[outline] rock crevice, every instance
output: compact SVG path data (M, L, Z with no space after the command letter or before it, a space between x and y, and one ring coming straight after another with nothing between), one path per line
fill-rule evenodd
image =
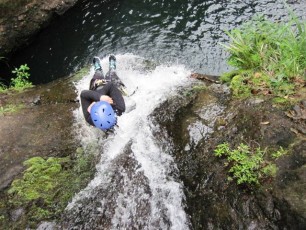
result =
M55 16L59 16L64 14L67 10L76 4L79 0L18 0L12 1L6 0L2 0L0 3L0 57L6 57L15 51L20 47L24 45L28 45L33 37L42 29L46 27L52 20Z

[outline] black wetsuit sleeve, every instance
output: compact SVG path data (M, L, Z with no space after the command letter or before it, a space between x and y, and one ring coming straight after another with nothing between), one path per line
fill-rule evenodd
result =
M99 92L90 90L83 90L80 95L82 108L83 114L85 119L89 124L94 125L91 119L90 113L87 110L91 103L95 101L100 101L101 94Z

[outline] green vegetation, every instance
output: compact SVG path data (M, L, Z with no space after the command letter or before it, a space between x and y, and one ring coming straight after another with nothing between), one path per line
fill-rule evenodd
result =
M90 69L89 67L85 67L79 70L74 74L73 79L77 81L82 79L84 76L89 74Z
M2 93L6 91L8 87L7 86L0 82L0 93Z
M234 29L227 33L231 40L230 46L222 44L230 54L228 63L236 69L232 72L226 73L220 79L229 84L234 96L239 97L247 97L253 94L271 95L282 97L293 94L300 88L304 86L306 78L305 72L306 70L306 22L299 21L296 17L292 17L292 20L288 23L277 23L269 21L260 16L250 22L246 23L239 29Z
M235 149L231 149L228 143L224 143L217 146L215 150L215 155L218 157L226 156L228 162L226 164L230 166L229 173L232 175L228 178L229 180L236 179L238 186L239 184L252 185L260 185L260 180L266 178L275 176L277 171L277 166L272 162L264 159L265 151L261 150L260 148L252 149L249 146L242 143ZM272 153L271 156L276 159L283 155L287 153L283 148L279 148L281 149Z
M80 148L78 152L73 158L69 157L59 158L51 157L47 159L43 159L42 157L34 157L24 162L26 168L22 178L16 179L13 182L9 190L8 189L9 204L13 210L21 207L25 208L25 216L19 219L19 226L26 224L30 224L31 227L36 227L37 223L43 220L54 220L60 217L63 211L75 193L85 186L93 176L95 162L94 155L90 154L85 154Z
M0 116L3 115L7 113L13 113L23 108L24 106L23 104L19 104L15 105L10 104L5 106L0 106Z
M22 65L18 68L14 68L16 69L11 72L17 77L11 79L11 83L10 87L5 86L5 85L0 82L0 93L3 92L4 92L9 89L11 89L19 91L27 88L32 87L32 83L29 80L30 73L29 72L30 68L26 65L28 64L23 64L25 65Z
M25 65L22 65L18 68L14 68L16 69L11 72L14 73L16 76L16 78L12 78L11 81L11 88L15 89L16 90L21 90L27 88L32 87L32 83L28 80L30 75L29 72L30 68L29 68L26 63Z
M206 90L207 88L206 86L201 84L197 84L197 85L192 86L192 88L186 90L184 93L185 96L191 96L195 94L196 93L198 93Z
M281 147L280 148L278 151L274 152L271 154L272 158L276 159L284 155L288 154L288 152Z
M24 162L24 164L27 168L24 174L22 179L16 179L12 184L9 194L14 194L18 198L15 203L19 204L42 198L47 205L51 205L54 194L54 189L58 183L62 183L67 177L66 173L60 173L62 170L62 165L70 159L64 158L54 158L52 157L46 160L40 157L34 157Z

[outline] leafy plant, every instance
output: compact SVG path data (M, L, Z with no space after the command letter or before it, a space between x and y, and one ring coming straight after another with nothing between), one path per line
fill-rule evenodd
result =
M239 82L244 84L231 83L231 87L237 96L245 96L246 86L251 93L256 94L260 93L265 94L271 93L278 96L283 96L293 94L297 88L303 87L306 79L305 75L306 63L306 22L299 21L296 17L292 16L292 20L285 24L272 22L267 20L263 17L258 17L249 22L245 23L241 28L233 30L227 33L231 41L230 45L221 44L230 54L228 61L230 65L236 68L235 72L226 73L220 79L226 82L237 81L234 76L239 76Z
M279 147L281 148L277 151L271 154L271 156L275 159L276 159L284 155L288 154L288 151L284 149L281 147Z
M59 181L63 181L66 175L60 173L62 169L62 165L60 165L68 159L54 158L52 157L46 160L40 157L34 157L24 162L24 164L27 168L24 174L22 179L17 179L13 181L12 186L9 190L9 194L13 194L18 197L19 202L27 202L41 198L43 199L46 205L50 205L54 194L54 189L57 185Z
M58 158L52 157L45 159L41 157L34 157L24 162L26 169L22 177L14 180L8 192L9 198L9 202L12 207L26 207L27 217L21 219L21 221L25 221L34 228L38 222L42 220L59 218L61 214L74 194L82 188L88 183L94 172L95 159L93 154L86 154L82 151L78 149L76 155L72 160L70 157Z
M265 151L261 150L260 148L252 149L247 145L242 143L235 149L231 149L228 143L224 143L217 146L214 152L217 157L225 156L230 166L229 172L233 178L237 181L237 184L255 185L259 185L260 179L271 176L275 176L277 169L276 165L264 159ZM280 150L275 153L272 153L272 156L276 159L281 156L285 154L286 151L281 148ZM228 180L233 180L230 176Z
M15 89L16 90L21 90L32 86L32 84L29 80L30 73L29 72L30 68L26 65L28 64L23 64L25 65L22 65L18 68L14 68L16 69L11 72L16 75L16 78L12 78L11 81L11 88Z
M0 106L0 115L2 115L6 113L11 113L15 112L23 107L23 105L22 104L16 105L9 104L9 105L4 106Z
M3 92L7 90L7 86L0 82L0 92Z

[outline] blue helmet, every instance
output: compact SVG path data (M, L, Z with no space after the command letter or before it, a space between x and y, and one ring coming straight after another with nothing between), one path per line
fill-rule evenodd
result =
M93 122L96 127L103 130L104 131L111 128L115 125L116 125L117 119L114 111L111 105L107 102L103 101L98 101L100 102L97 102L92 106L90 114Z

